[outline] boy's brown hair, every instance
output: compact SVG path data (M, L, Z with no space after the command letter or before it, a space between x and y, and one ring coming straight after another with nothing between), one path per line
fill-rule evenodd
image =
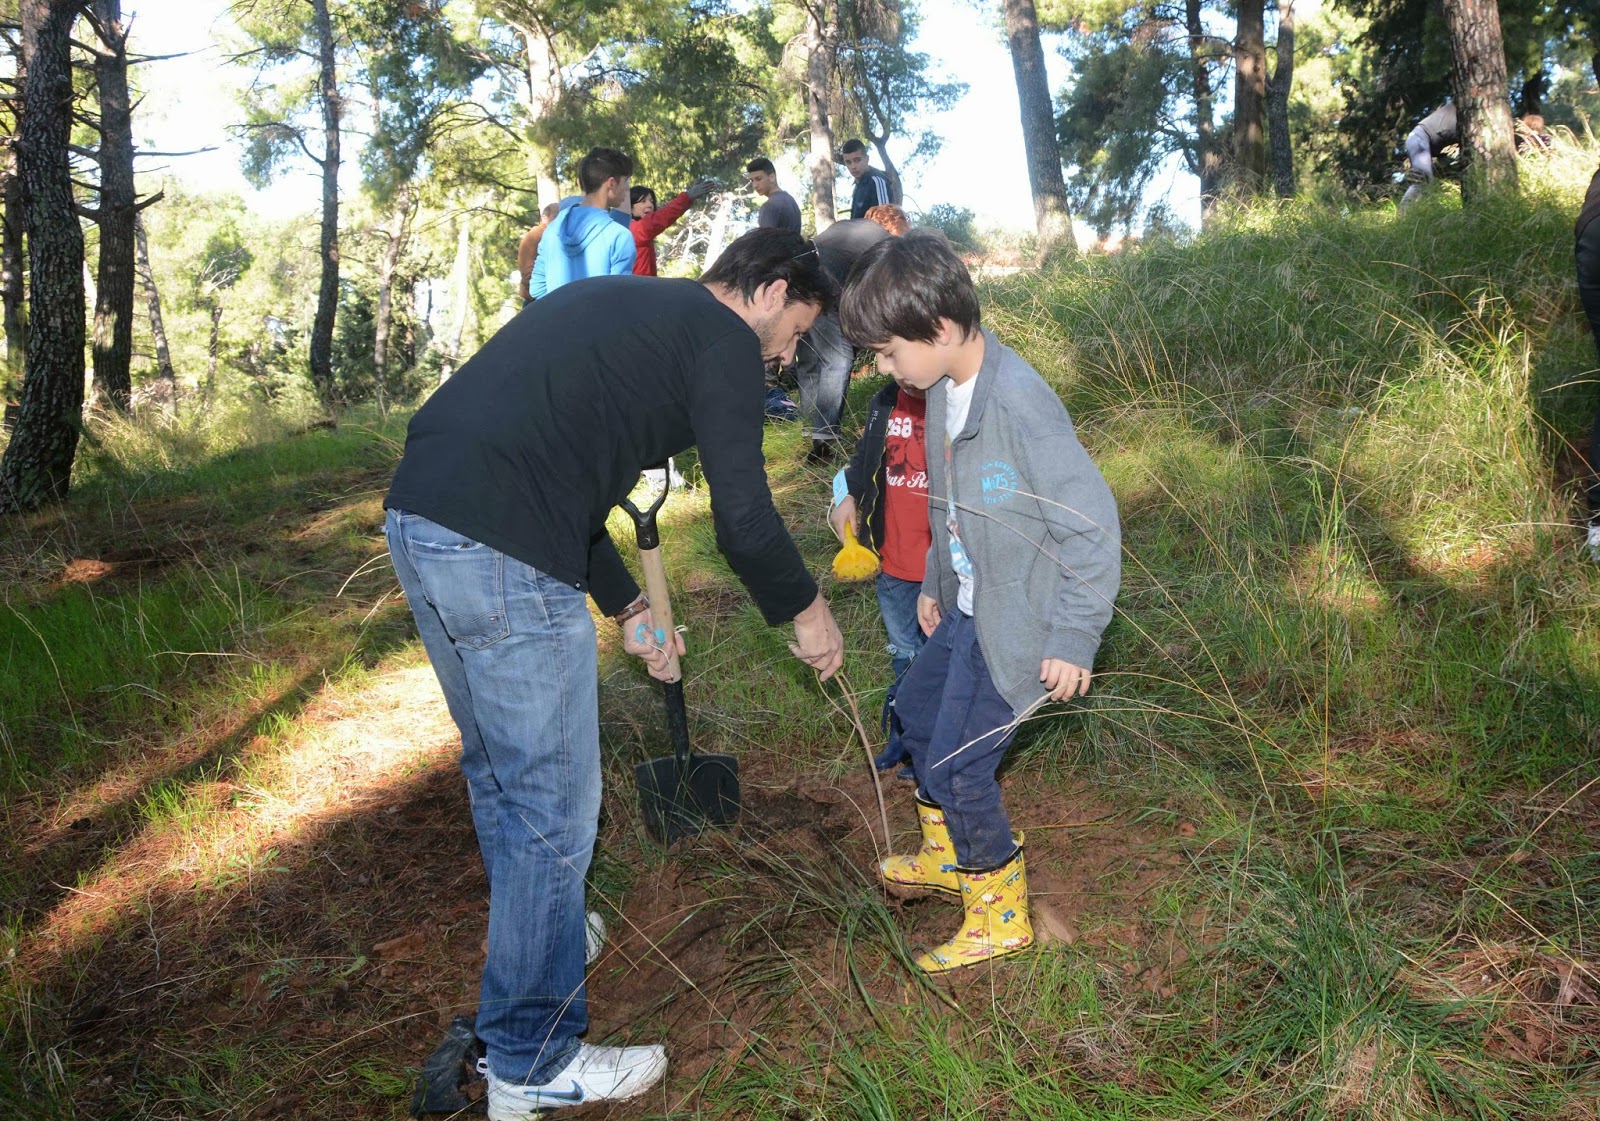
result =
M866 251L853 268L840 299L839 314L843 334L858 346L876 346L892 337L929 343L936 338L941 319L948 319L968 337L981 327L980 306L970 274L943 234L935 230L918 230L883 240Z

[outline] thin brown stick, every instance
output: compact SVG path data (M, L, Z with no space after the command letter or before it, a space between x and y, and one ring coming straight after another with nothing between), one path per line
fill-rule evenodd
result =
M877 800L883 832L884 848L885 853L892 850L891 834L881 784L873 756L871 743L860 716L854 693L842 668L837 675L841 691L849 706L851 718L867 759Z

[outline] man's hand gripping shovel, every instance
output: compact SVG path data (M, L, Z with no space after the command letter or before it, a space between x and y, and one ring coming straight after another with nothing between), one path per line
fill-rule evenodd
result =
M658 842L669 845L685 835L696 835L708 827L730 828L737 822L741 801L736 757L724 754L695 754L691 752L683 687L667 582L660 550L656 518L670 487L670 470L662 470L663 486L649 507L642 511L626 498L622 504L634 521L656 642L667 650L668 674L663 683L668 729L674 754L637 765L641 812L648 832Z

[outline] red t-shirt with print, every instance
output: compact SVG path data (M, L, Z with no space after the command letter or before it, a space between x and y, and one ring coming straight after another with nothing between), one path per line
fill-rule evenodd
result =
M884 454L885 492L882 498L885 521L885 532L881 556L883 572L891 576L920 583L924 578L926 559L931 542L931 529L928 510L928 479L925 434L925 399L901 391L888 422Z

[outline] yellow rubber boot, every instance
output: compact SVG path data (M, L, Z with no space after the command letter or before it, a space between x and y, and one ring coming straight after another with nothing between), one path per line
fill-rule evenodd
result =
M1034 937L1029 917L1026 876L1021 842L1008 863L996 869L980 872L957 871L965 912L962 928L952 939L918 957L915 964L928 973L940 973L1021 952L1033 945Z
M891 855L880 862L880 872L885 882L893 888L924 888L955 895L961 891L956 868L956 859L953 844L941 807L917 797L916 802L923 843L916 853L909 855Z

